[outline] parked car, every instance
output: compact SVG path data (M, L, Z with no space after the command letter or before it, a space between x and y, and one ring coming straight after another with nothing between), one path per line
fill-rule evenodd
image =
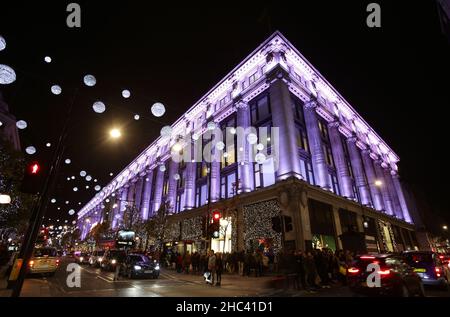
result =
M402 256L389 254L383 254L379 255L365 255L357 257L352 264L347 270L347 274L348 284L350 288L354 293L363 295L388 296L394 296L407 297L415 295L420 296L425 296L423 284L421 279L411 266L408 265ZM378 268L377 273L379 280L379 286L373 286L371 282L375 281L373 273L375 269L368 266L371 264Z
M89 258L89 265L92 266L96 267L100 267L101 262L103 261L103 257L105 253L105 251L103 250L96 250L98 251L93 251L90 257Z
M100 266L102 270L113 271L116 269L116 266L124 261L126 257L126 252L122 250L107 250L104 255L102 260L100 264Z
M148 256L141 254L129 254L126 258L121 268L121 275L125 276L129 278L147 277L158 278L160 271L159 263L151 260Z
M448 266L443 264L437 253L430 251L406 251L403 253L409 265L413 267L415 272L421 277L423 283L426 285L438 286L440 288L444 290L449 290L450 270Z
M57 251L55 248L45 247L40 248L34 248L32 256L28 264L28 273L33 274L37 273L42 274L47 274L51 276L54 275L58 267L59 267L60 261L57 255Z

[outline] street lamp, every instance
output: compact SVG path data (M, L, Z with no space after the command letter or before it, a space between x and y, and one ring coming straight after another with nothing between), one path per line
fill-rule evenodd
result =
M11 203L11 199L10 195L6 194L0 194L0 204L9 204Z
M113 139L117 139L121 137L121 135L122 135L120 130L116 128L114 128L110 130L110 135Z
M443 225L442 229L443 227L443 230L448 230L448 229L447 225Z

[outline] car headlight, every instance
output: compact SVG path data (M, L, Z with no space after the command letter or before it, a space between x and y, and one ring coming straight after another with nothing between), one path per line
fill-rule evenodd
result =
M138 271L142 269L142 267L138 265L134 265L134 270Z
M114 259L111 261L112 264L116 264L117 261Z
M104 261L103 260L103 258L101 257L97 260L100 262Z
M155 268L155 270L160 270L160 266L158 265L156 265Z
M82 257L80 257L80 261L83 261L85 259Z

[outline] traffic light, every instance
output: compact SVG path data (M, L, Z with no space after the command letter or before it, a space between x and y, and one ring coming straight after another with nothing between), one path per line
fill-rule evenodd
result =
M43 182L44 179L41 165L36 161L32 161L27 164L23 180L21 186L21 191L25 193L36 194L42 190Z
M281 233L282 231L281 220L280 216L274 216L276 217L272 217L272 229L276 232Z
M212 220L210 225L209 226L209 233L211 237L212 238L219 238L220 234L220 221L221 215L219 211L214 211L212 215Z

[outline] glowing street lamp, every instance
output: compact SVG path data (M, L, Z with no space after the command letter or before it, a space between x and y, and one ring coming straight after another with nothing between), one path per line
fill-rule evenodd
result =
M120 130L116 128L114 128L110 130L110 136L115 139L117 139L121 137L121 135L122 135Z
M383 183L381 180L377 180L374 182L375 186L380 187L384 184Z
M443 227L443 230L448 230L448 226L447 225L443 225L442 229Z
M11 199L10 195L6 194L0 194L0 204L9 204L11 203Z

